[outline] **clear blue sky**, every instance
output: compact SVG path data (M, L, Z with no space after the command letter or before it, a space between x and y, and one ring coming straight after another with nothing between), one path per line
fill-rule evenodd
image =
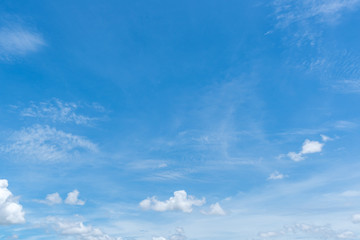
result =
M139 240L165 240L360 239L360 164L359 160L360 88L360 0L187 1L131 0L87 1L75 0L49 1L42 0L26 1L3 0L0 8L0 239Z

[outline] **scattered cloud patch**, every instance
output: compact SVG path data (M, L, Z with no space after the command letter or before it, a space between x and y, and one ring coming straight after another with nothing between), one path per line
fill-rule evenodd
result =
M39 33L26 29L20 25L9 24L0 28L0 60L10 60L15 57L19 56L23 56L30 53L38 51L41 47L45 45L45 42L43 38Z
M181 228L177 228L176 231L176 233L171 235L167 237L160 236L152 237L152 240L186 240L187 238L184 233L184 230Z
M355 225L356 224L360 223L360 214L354 214L352 217L352 221Z
M282 174L277 171L276 171L272 173L271 173L269 177L268 176L268 180L280 180L284 178L286 176Z
M340 194L341 196L346 197L355 197L360 196L360 191L348 190L349 191L345 191Z
M18 203L18 199L14 197L12 193L8 190L8 181L5 179L0 179L0 225L7 225L24 223L25 221L25 214L22 208L22 207L23 206Z
M208 215L226 215L226 213L222 208L219 203L214 203L216 204L211 204L210 206L210 210L208 211L202 211L203 214Z
M321 134L320 136L321 136L323 142L325 142L333 140L333 139L325 135Z
M278 27L287 27L293 24L305 24L309 21L314 21L318 23L333 23L337 21L342 15L346 11L357 10L360 4L360 0L312 0L304 1L298 0L294 1L290 0L275 0L274 3L276 13L276 17L278 21Z
M85 107L82 105L71 102L64 102L58 99L54 99L45 102L35 103L31 103L30 106L24 109L20 113L20 115L26 117L38 118L51 120L53 122L70 123L74 123L78 125L89 125L98 118L86 116L78 112ZM89 109L94 109L97 111L103 111L103 107L98 104L92 105L94 106L86 107Z
M353 239L358 238L354 232L345 230L346 231L340 230L335 230L329 225L320 226L316 225L306 224L296 224L291 226L286 226L282 229L278 231L261 232L257 235L259 235L260 239L264 239L277 237L281 237L281 239L335 239Z
M187 194L184 190L179 190L181 191L176 191L174 192L174 196L169 199L165 201L161 201L157 200L155 196L150 198L148 198L140 202L140 207L145 210L151 210L163 212L164 211L172 211L177 210L188 213L191 213L193 209L192 207L195 206L202 206L205 202L205 198L201 199L201 200Z
M304 155L309 154L317 153L322 151L322 149L325 144L326 143L321 143L317 141L312 141L308 139L306 139L303 144L302 147L301 151L299 153L293 152L289 152L287 155L289 158L296 162L301 161L305 159Z
M55 161L66 160L74 157L80 153L85 151L96 152L98 151L97 145L88 140L83 137L77 136L70 133L66 133L60 130L57 130L48 126L34 125L34 126L22 129L22 130L13 132L9 139L10 144L0 146L0 150L3 152L13 154L22 158L41 161Z
M93 227L89 225L88 226L86 225L82 222L76 222L64 221L60 219L54 218L48 218L48 223L49 223L53 224L53 228L62 236L71 237L75 239L82 240L122 240L122 238L120 237L112 237L104 233L98 228Z
M360 80L342 80L337 82L331 87L336 91L342 93L348 94L349 93L360 93Z
M66 200L65 198L65 203L71 205L84 205L85 203L85 201L78 199L79 193L79 191L75 189L74 191L68 193Z
M62 203L62 199L59 194L59 193L56 192L56 193L49 194L47 195L45 200L39 200L38 202L50 205L60 204Z

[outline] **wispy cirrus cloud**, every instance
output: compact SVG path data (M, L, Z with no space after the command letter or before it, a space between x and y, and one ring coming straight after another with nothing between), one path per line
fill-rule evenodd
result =
M54 99L47 101L37 103L31 102L29 106L21 110L20 115L26 117L49 120L53 122L70 123L74 123L78 125L89 125L94 121L98 119L98 118L87 116L78 112L82 109L86 109L104 112L104 108L101 105L97 104L90 106L85 106L71 102L65 102L55 98Z
M83 137L64 132L48 126L34 125L34 126L23 129L12 133L8 140L9 143L0 146L0 150L5 153L11 154L25 159L49 162L64 160L76 157L80 152L97 152L98 148L96 144Z
M323 22L330 23L338 20L342 15L346 11L356 10L360 5L360 0L307 0L303 1L299 0L294 1L288 0L275 0L274 3L276 13L276 17L278 21L278 27L287 27L292 24L305 24L306 21L310 21Z
M346 230L334 230L331 226L327 225L321 226L323 225L317 225L309 224L300 223L289 226L282 227L283 229L276 231L261 232L258 234L260 238L256 239L287 239L291 238L318 239L357 239L358 235L352 231Z
M10 23L6 22L0 28L0 60L11 60L14 58L38 51L40 48L46 44L41 34L35 31L29 29L17 23Z

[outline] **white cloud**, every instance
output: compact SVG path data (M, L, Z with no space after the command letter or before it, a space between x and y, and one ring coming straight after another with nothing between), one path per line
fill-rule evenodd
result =
M352 222L356 224L359 223L360 223L360 214L354 214L352 217Z
M340 194L341 196L348 197L353 197L360 196L360 191L348 190L349 191L345 191Z
M210 210L208 211L202 211L203 214L208 215L226 215L226 213L222 208L219 203L214 203L216 204L211 204L210 206Z
M52 99L51 101L41 102L37 104L31 102L30 106L22 110L20 114L26 117L31 117L38 118L49 119L54 122L61 122L63 123L72 122L78 125L89 125L92 121L96 120L96 118L83 115L78 113L79 109L85 107L78 104L70 102L63 102L58 99ZM101 106L97 104L95 106L91 106L91 109L95 109L97 111L104 111L99 108Z
M181 228L177 228L176 231L176 233L171 235L168 237L159 236L155 237L152 237L152 240L186 240L187 238L184 233L184 230Z
M305 159L304 155L309 154L321 152L323 147L326 144L316 141L312 141L308 139L306 139L303 144L302 147L301 151L299 153L293 152L289 152L287 155L289 158L296 162L301 161Z
M339 19L344 11L349 10L356 10L359 6L360 0L313 0L303 1L299 0L295 1L291 0L275 0L274 3L276 10L278 23L278 27L287 27L292 24L304 24L309 21L320 23L321 22L332 23Z
M18 201L8 189L8 181L5 179L0 179L0 225L6 225L24 223L25 221L24 214L25 216L25 214L22 208L22 205L19 204Z
M304 160L304 158L301 153L289 152L287 155L289 158L296 162Z
M284 178L285 176L277 171L276 171L272 173L271 173L269 177L268 176L268 180L279 180Z
M45 45L45 42L40 34L23 28L20 26L11 25L0 28L0 59L8 60L15 56L22 56L32 52L36 52L41 46Z
M54 224L54 227L56 231L60 234L64 236L74 237L75 239L82 240L122 240L122 238L118 237L112 237L102 232L99 228L95 228L91 226L87 226L82 222L73 222L65 221L55 218L48 218L48 222Z
M282 229L278 231L261 232L259 235L262 239L266 238L270 238L282 236L281 240L282 239L340 239L352 239L356 238L355 232L347 231L343 231L335 230L329 225L322 226L307 224L296 224L291 226L286 226Z
M74 191L68 193L66 200L65 198L65 203L71 205L83 205L86 203L82 200L78 199L79 193L79 191L75 189Z
M333 139L325 135L321 134L320 136L321 136L323 142L325 142L333 140Z
M357 239L357 238L354 232L348 231L346 231L344 232L340 233L336 236L340 239Z
M62 203L62 199L59 194L59 193L56 192L56 193L49 194L47 195L45 200L44 200L37 201L43 203L50 205L60 204Z
M302 147L301 154L307 154L321 152L324 145L324 144L317 141L313 141L306 139Z
M270 231L269 232L265 232L259 233L259 236L263 238L266 238L279 236L279 233Z
M67 133L48 126L34 125L34 126L22 129L22 130L14 132L9 138L10 144L6 145L0 147L0 150L4 152L16 155L22 158L43 161L54 161L65 160L74 157L82 151L88 151L97 152L97 145L86 139L85 138Z
M179 210L188 213L192 212L192 207L195 206L202 206L205 202L205 198L201 199L197 199L194 197L190 195L188 196L186 192L183 190L179 190L181 191L175 191L173 197L170 197L170 199L165 201L160 201L155 198L157 197L148 198L140 202L140 207L146 210L150 209L156 211L166 211Z

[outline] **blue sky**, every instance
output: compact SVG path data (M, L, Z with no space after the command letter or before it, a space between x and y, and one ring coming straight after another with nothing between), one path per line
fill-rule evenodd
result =
M0 239L138 240L220 240L245 239L252 240L275 239L360 239L360 190L359 135L360 113L357 103L360 99L360 33L358 26L360 18L360 0L342 0L202 1L10 1L4 0L0 7Z

